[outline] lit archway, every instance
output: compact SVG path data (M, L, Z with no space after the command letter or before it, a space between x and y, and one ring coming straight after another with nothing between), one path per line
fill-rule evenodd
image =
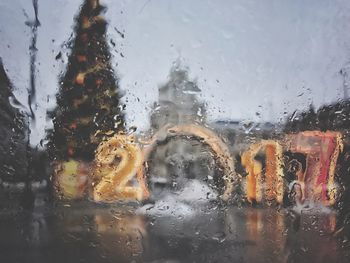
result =
M225 188L221 197L223 200L227 201L230 197L238 180L238 176L235 171L235 164L233 159L227 146L223 141L216 133L209 129L202 126L197 125L193 124L184 124L182 125L173 125L175 126L168 125L159 130L152 138L149 144L143 148L144 162L146 163L149 159L151 153L160 143L169 138L177 136L185 136L198 138L201 142L209 147L211 151L216 157L217 162L223 172L223 177Z

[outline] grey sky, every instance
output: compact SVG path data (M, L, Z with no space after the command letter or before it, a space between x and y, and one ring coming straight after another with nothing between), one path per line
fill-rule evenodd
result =
M209 119L237 119L268 120L277 121L281 118L285 118L284 111L290 113L296 109L302 110L312 103L316 106L334 101L342 97L342 80L338 72L350 59L350 2L346 0L225 0L205 1L199 0L100 0L109 7L106 16L109 22L108 37L116 43L116 47L111 49L113 56L113 64L120 79L120 85L126 94L123 101L127 104L126 111L129 125L135 125L142 128L148 128L150 106L157 98L158 86L166 81L173 62L180 57L184 65L190 69L190 77L197 78L199 85L203 92L202 97L208 104ZM61 50L64 54L70 50L62 47L62 43L68 39L72 31L73 19L82 0L39 0L39 18L41 25L38 32L37 99L38 106L36 113L38 119L36 129L33 133L32 138L35 144L44 134L44 125L51 126L45 119L46 108L54 105L58 82L57 77L64 71L67 58L63 56L64 62L56 61L55 57ZM27 88L29 84L29 60L30 30L24 23L27 19L24 14L23 9L31 19L34 16L30 0L0 0L0 53L19 100L26 104ZM121 38L114 28L125 32L125 39ZM115 51L123 52L124 57ZM256 115L257 111L261 113L260 117Z

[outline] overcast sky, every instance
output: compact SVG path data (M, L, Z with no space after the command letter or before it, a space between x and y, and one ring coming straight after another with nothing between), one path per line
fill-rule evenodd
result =
M209 119L248 119L256 121L278 121L295 110L306 109L311 102L317 107L323 104L332 102L343 97L342 79L338 72L350 59L350 0L214 0L210 1L196 0L101 0L108 8L106 15L109 22L108 35L117 45L110 48L113 56L113 65L120 80L120 87L124 90L128 125L135 125L143 129L148 128L150 107L157 98L159 85L167 81L168 74L173 62L180 58L185 66L189 68L191 78L196 79L202 91L202 99L208 103ZM62 60L55 61L55 57L60 51L65 54L70 51L62 46L72 32L73 20L82 2L81 0L39 0L39 18L41 25L38 30L37 89L36 127L32 132L33 144L37 143L44 135L44 128L51 125L45 118L46 108L54 106L56 93L58 89L58 76L64 72L67 60L66 54ZM27 99L27 89L29 85L29 50L31 34L24 21L34 17L31 0L0 0L0 54L15 89L15 95L25 106ZM115 29L125 32L125 38L121 38Z

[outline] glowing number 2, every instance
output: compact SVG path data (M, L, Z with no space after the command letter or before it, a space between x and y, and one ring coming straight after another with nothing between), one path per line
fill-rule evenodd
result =
M102 143L98 146L95 157L94 179L98 181L94 186L93 193L93 197L94 201L111 202L118 200L132 199L133 200L142 200L148 197L148 192L143 175L142 165L143 163L143 159L141 150L131 137L126 135L117 135ZM137 175L138 186L127 185L135 175Z

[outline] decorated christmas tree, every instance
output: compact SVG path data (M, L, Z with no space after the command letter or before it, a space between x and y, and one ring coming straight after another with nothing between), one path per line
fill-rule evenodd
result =
M123 108L120 104L120 97L117 81L110 63L111 56L106 38L106 30L107 24L102 15L106 10L104 6L100 5L99 0L85 0L82 6L79 14L76 18L75 37L68 63L67 69L60 83L60 88L57 98L57 106L51 114L53 120L54 128L50 135L50 142L49 146L51 154L57 159L62 160L66 160L70 158L88 161L92 160L94 156L94 151L105 133L112 131L117 132L124 129L124 117L122 112Z

